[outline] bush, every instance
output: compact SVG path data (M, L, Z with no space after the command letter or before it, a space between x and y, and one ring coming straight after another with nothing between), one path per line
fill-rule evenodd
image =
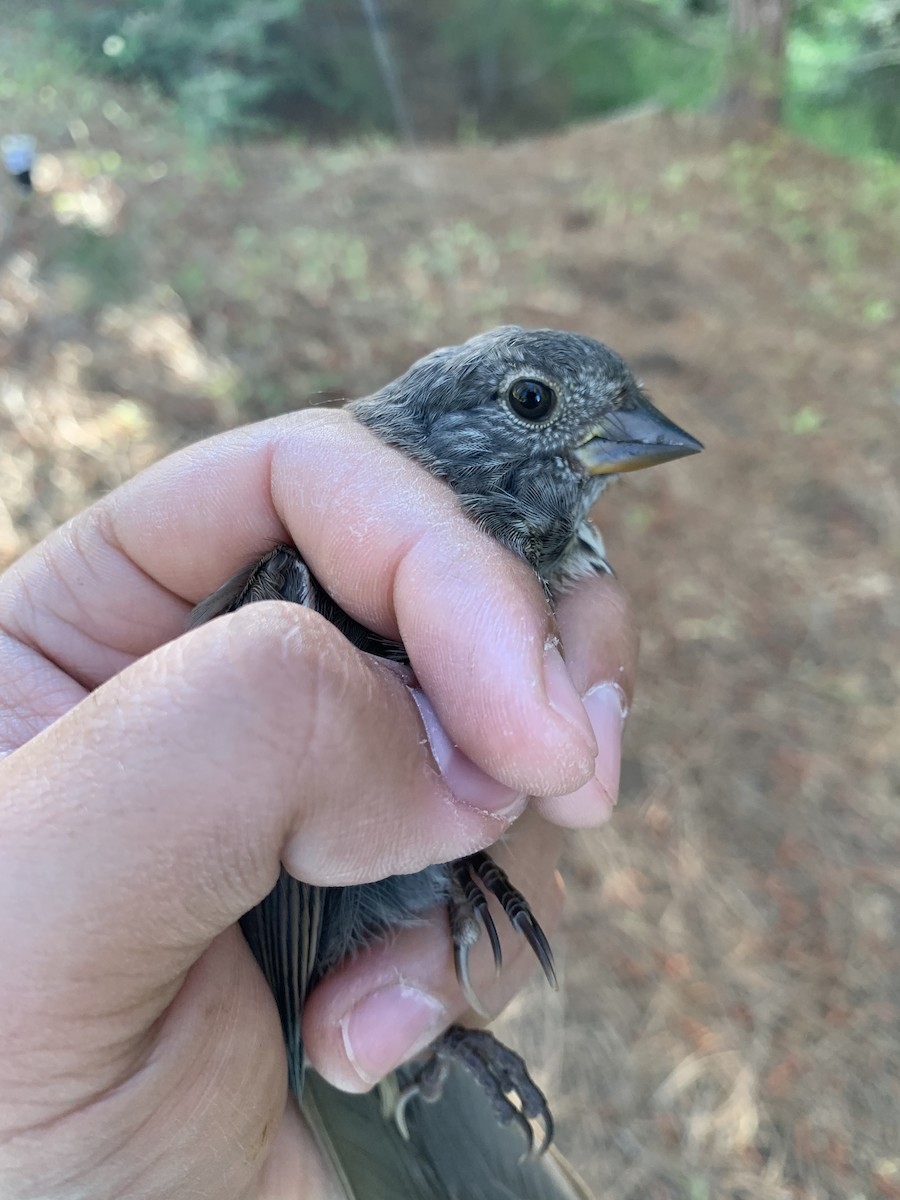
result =
M467 129L502 134L552 127L571 117L587 116L670 90L692 90L708 85L707 52L681 39L665 6L646 0L624 5L613 0L369 0L368 4L355 0L144 0L144 4L67 9L69 26L94 67L130 79L149 79L179 103L187 121L208 136L252 131L268 125L298 126L316 134L394 130L408 121L423 135L454 136ZM387 64L379 57L378 35L389 50ZM391 90L405 110L399 121Z

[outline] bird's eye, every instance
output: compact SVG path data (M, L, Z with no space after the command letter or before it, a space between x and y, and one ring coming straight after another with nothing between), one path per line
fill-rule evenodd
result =
M509 388L508 399L512 411L519 417L529 421L541 421L547 418L555 408L557 401L556 392L548 385L538 380L522 379L514 382Z

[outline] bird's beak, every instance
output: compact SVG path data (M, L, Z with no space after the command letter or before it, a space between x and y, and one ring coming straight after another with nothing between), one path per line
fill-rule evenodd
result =
M592 476L633 471L696 453L703 449L702 444L663 415L642 395L607 415L574 450L574 457Z

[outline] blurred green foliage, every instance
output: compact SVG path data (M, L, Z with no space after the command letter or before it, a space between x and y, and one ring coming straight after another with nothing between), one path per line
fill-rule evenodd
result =
M69 310L84 313L96 313L108 305L128 303L141 293L144 285L142 264L143 252L140 238L134 233L120 233L114 238L74 224L58 226L45 250L44 267L47 277L62 282Z
M900 156L900 0L803 0L797 5L789 45L790 86L787 98L789 122L837 152L855 154L867 150L882 150Z
M130 80L147 79L178 101L187 122L210 135L255 132L266 125L295 126L318 133L393 130L396 120L376 42L383 35L389 56L386 70L394 76L415 129L425 135L456 136L462 133L512 134L602 112L648 98L678 105L700 103L715 90L721 46L721 15L686 16L679 2L602 0L372 0L368 7L359 0L145 0L139 5L80 2L69 4L61 24L86 55L91 68Z
M424 137L506 136L541 129L649 100L677 108L706 107L721 93L728 56L728 0L142 0L138 3L74 0L50 18L55 35L68 34L90 69L132 81L148 81L175 100L184 121L201 139L292 129L316 136L392 131L406 123ZM900 0L795 0L788 44L786 122L839 152L900 151ZM391 89L407 111L400 122Z

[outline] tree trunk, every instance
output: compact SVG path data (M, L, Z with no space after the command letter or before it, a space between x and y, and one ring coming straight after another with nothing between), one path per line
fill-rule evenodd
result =
M769 126L778 124L781 117L784 83L785 45L791 0L730 0L731 28L731 49L727 83L723 103L726 115L742 123Z

